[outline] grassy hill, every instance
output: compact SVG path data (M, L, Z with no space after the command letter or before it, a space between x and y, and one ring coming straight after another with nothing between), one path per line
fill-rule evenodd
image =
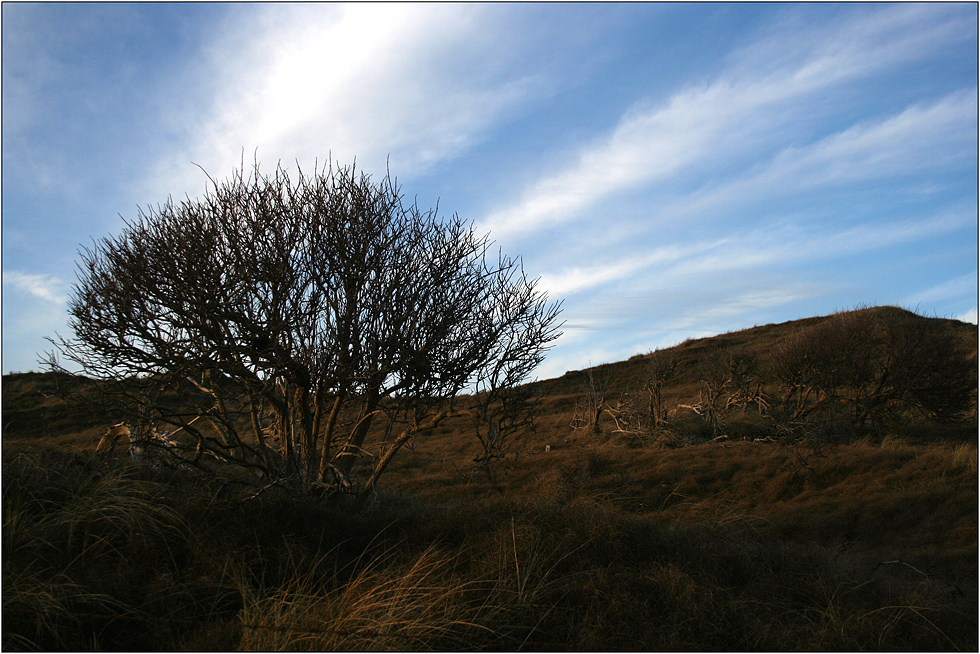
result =
M832 320L836 314L758 326L708 337L687 340L677 345L664 349L674 354L678 362L679 374L674 383L679 385L695 383L697 374L698 363L706 354L725 348L743 348L751 354L763 359L776 347L803 330ZM568 371L561 377L533 382L543 397L582 393L582 376L590 371L611 381L610 391L625 391L629 381L637 376L642 370L643 362L651 357L651 353L633 355L629 360L599 365L585 370ZM942 324L954 332L960 340L966 356L976 359L978 348L978 326L957 320L934 317L926 317L898 307L885 306L868 308L842 313L868 313Z
M688 442L625 441L606 418L599 433L571 427L577 409L598 383L610 404L633 387L650 355L642 355L532 384L540 396L537 426L490 477L473 467L479 445L450 422L419 439L392 463L379 498L356 507L237 484L231 475L207 478L188 472L132 466L124 454L105 462L93 455L98 438L115 417L94 410L81 413L54 395L65 379L33 373L3 377L4 649L309 649L766 650L977 650L977 635L977 416L946 426L922 420L845 441L748 437L708 438L691 411L675 410L670 428ZM679 367L666 392L672 407L697 395L699 362L712 352L739 346L762 360L783 341L831 317L818 317L691 340L670 348ZM962 342L964 355L976 362L977 326L942 320ZM901 312L885 306L864 311Z

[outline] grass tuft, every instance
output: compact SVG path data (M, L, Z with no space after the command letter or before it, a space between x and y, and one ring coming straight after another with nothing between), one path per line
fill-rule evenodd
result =
M335 578L324 578L312 569L300 571L283 587L255 589L243 584L244 606L240 614L244 629L238 648L249 650L375 650L462 649L474 636L491 642L497 635L483 623L497 610L478 599L484 586L478 581L465 582L455 570L456 557L432 546L405 561L399 551L392 550L368 562L348 583L337 585Z

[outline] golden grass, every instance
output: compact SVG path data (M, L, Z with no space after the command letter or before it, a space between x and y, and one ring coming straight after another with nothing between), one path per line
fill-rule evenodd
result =
M243 583L244 606L240 614L244 628L239 648L246 650L271 650L298 649L319 651L428 649L435 643L443 643L442 649L452 649L466 643L466 635L476 631L492 638L493 633L478 624L485 607L468 603L469 589L478 582L466 582L453 572L453 557L430 546L408 562L392 564L391 559L399 558L396 552L389 552L371 561L348 583L336 589L311 571L300 572L283 587L256 590Z
M963 469L970 473L976 474L978 471L978 448L976 443L964 443L953 447L949 455L949 464L955 469Z

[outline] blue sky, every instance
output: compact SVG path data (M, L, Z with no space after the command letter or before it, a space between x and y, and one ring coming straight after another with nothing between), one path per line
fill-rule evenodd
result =
M526 270L553 299L564 299L565 332L535 376L546 378L697 337L871 304L895 304L977 323L978 267L978 8L976 4L258 4L4 4L2 8L2 187L3 373L35 369L47 335L67 334L66 313L79 248L118 231L139 207L204 193L208 173L222 179L255 153L267 171L279 161L308 168L330 156L380 177L388 164L408 197L471 221L506 253L522 256Z

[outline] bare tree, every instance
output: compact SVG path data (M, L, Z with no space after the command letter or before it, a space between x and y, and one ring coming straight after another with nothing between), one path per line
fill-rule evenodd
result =
M390 175L376 183L351 167L326 166L293 182L280 166L270 177L261 174L257 162L248 177L241 170L202 197L143 211L118 236L102 239L81 255L79 278L69 305L74 339L56 338L49 365L58 369L57 355L81 367L84 374L99 380L107 395L128 408L132 420L165 422L196 438L198 452L214 454L274 480L292 479L304 489L320 486L356 491L355 468L363 460L371 463L365 487L372 489L402 445L450 418L470 418L484 435L522 414L521 406L509 403L508 391L525 379L557 337L560 303L550 303L525 275L519 260L501 255L489 257L490 241L454 216L446 221L406 203ZM389 437L378 451L369 451L368 434L379 419Z
M672 381L678 370L677 358L672 350L655 350L648 359L645 370L641 373L640 386L648 394L648 412L653 430L667 427L668 412L664 396L664 391L668 383Z
M764 402L761 384L756 379L756 363L754 357L743 348L726 347L709 352L699 361L699 392L698 399L690 404L678 406L695 411L709 427L713 437L718 437L726 425L727 418L736 409L744 414L749 404L754 403L762 407Z
M606 396L609 391L609 380L605 375L597 374L596 369L589 369L583 373L584 377L585 395L578 403L571 423L572 429L586 429L592 434L600 434L602 430L600 419L604 412L609 412L612 408L606 401Z
M811 330L802 330L784 342L773 347L768 362L771 376L783 384L785 389L781 398L771 404L770 414L779 426L786 426L799 423L806 419L809 413L826 401L826 395L819 390L816 369L819 365L816 360L818 345L816 334Z
M616 434L629 446L640 446L658 431L666 430L668 423L668 412L664 395L665 388L677 372L677 363L673 351L657 350L649 355L643 368L630 383L628 389L619 395L614 402L605 400L607 385L597 383L594 375L589 371L588 391L585 398L580 404L573 426L588 427L595 433L600 432L599 418L606 415L613 424L612 433Z

